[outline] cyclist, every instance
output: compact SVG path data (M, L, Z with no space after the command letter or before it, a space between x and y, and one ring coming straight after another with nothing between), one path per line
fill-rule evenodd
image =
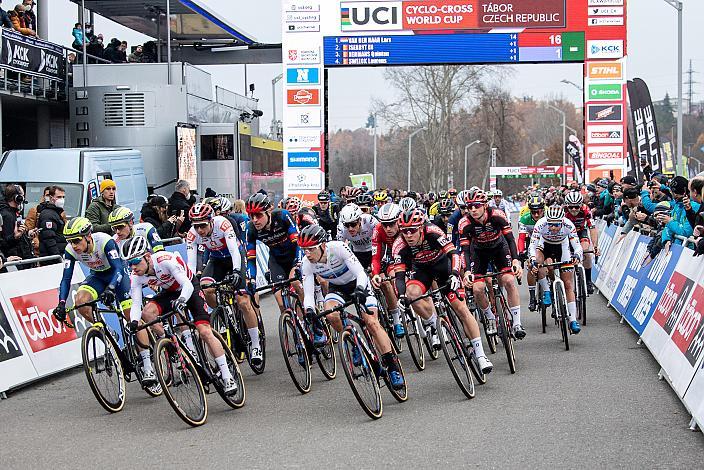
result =
M446 233L458 250L460 250L459 224L461 220L467 213L467 208L464 200L464 196L470 192L478 189L475 185L469 190L463 191L463 196L462 200L456 196L449 199L452 201L454 209L453 213L449 216L446 227L447 227Z
M222 281L228 278L235 289L245 289L244 262L244 252L231 222L226 217L214 215L213 209L209 204L197 203L189 211L189 215L192 225L186 237L188 267L192 272L196 272L198 253L198 246L204 246L207 263L203 270L201 278L202 284L206 285ZM259 365L262 361L257 317L248 295L238 295L236 299L245 321L251 341L250 359L253 365ZM217 308L215 288L204 288L203 293L209 308Z
M345 241L349 243L355 255L365 269L371 268L372 254L372 237L375 226L379 223L377 219L371 215L363 212L356 204L348 204L340 211L340 220L337 232L337 239L340 241Z
M510 225L511 224L510 211L508 205L504 199L503 201L503 193L500 189L496 189L492 192L492 196L489 202L489 207L494 207L502 211L505 215Z
M295 276L295 268L302 257L302 253L297 243L298 239L298 231L295 224L287 210L274 209L268 197L260 193L255 193L248 198L246 205L246 210L251 219L247 232L247 261L250 283L250 290L254 291L257 273L256 250L257 241L264 243L269 249L269 259L268 263L269 273L272 282L280 282ZM280 290L276 289L275 297L281 312L285 310ZM300 297L304 296L299 282L295 280L292 285Z
M408 197L404 197L400 199L399 203L400 209L401 207L402 212L413 210L417 207L417 203L414 198Z
M534 196L529 199L527 206L525 206L528 210L519 217L519 232L518 247L519 258L525 262L529 259L528 249L535 224L544 216L545 208L544 200L539 196ZM536 279L531 270L527 270L527 282L530 296L529 307L530 312L537 310L536 287Z
M443 232L447 234L448 226L448 220L454 211L454 205L450 199L442 199L438 204L437 214L431 219L432 223L440 228Z
M552 206L547 208L545 216L536 223L529 248L533 273L538 275L538 282L544 290L544 296L542 300L545 305L552 305L552 300L548 280L546 276L546 269L537 269L541 263L566 262L572 261L574 264L581 261L583 254L576 230L571 221L565 217L564 209L560 206ZM574 278L573 271L569 269L561 269L560 276L564 284L567 301L567 309L570 321L569 327L573 334L578 334L582 328L576 319L576 304L574 288Z
M331 239L335 239L337 235L337 225L338 227L340 209L338 205L331 203L331 197L329 191L321 191L317 197L319 203L313 206L313 210L315 213L321 227L328 231Z
M301 199L296 196L291 196L285 200L285 204L283 208L290 214L296 214L301 207Z
M591 248L594 253L586 255L583 262L585 271L587 288L587 292L590 296L594 291L591 275L593 263L593 256L599 256L598 241L598 231L594 225L590 210L584 203L583 197L580 192L574 191L567 194L565 198L566 216L574 225L583 250L588 252Z
M495 269L503 273L498 279L499 283L505 290L513 322L513 335L519 340L525 338L526 333L521 323L520 298L515 278L522 276L515 240L510 225L503 212L496 208L488 206L486 192L478 188L468 191L464 199L469 212L460 222L460 243L464 252L467 269L465 275L465 283L472 286L476 303L488 320L487 334L496 333L496 319L485 290L485 279L474 281L474 276L482 276L487 274L490 262Z
M325 298L325 309L332 309L354 296L360 304L365 305L371 314L363 316L363 321L371 335L381 355L381 363L389 372L391 384L394 389L402 389L405 383L399 369L398 357L393 353L390 339L379 323L377 315L377 300L369 290L369 280L363 268L351 250L342 241L328 241L327 233L321 226L311 225L301 231L299 242L305 253L301 268L305 293L304 302L307 316L315 316L315 275L329 282L329 292ZM327 317L334 329L341 333L343 326L339 314L335 313ZM354 351L353 363L357 364L361 363L360 351Z
M231 212L232 204L228 198L221 196L219 198L219 210L215 207L218 203L212 204L215 211L215 215L221 215L229 219L233 226L242 247L246 246L246 238L247 226L249 222L249 219L246 214L235 212Z
M238 386L228 367L224 351L219 341L213 336L210 324L210 317L206 309L197 279L177 252L173 253L165 251L154 253L150 250L147 240L141 236L135 236L124 243L121 249L121 257L131 270L131 297L134 303L130 313L130 331L136 331L139 322L143 317L146 322L153 321L159 315L172 309L182 317L186 317L186 307L191 314L201 339L206 343L220 370L225 394L235 394ZM150 358L150 350L140 351L144 364L144 380L155 379ZM159 289L159 293L142 308L143 287L149 287L154 290ZM154 328L159 336L163 336L163 327L155 323Z
M296 214L296 224L299 231L306 227L306 226L319 223L314 211L308 207L301 207Z
M93 233L91 221L84 217L76 217L67 222L63 230L63 234L67 242L64 255L64 268L59 290L59 302L54 312L55 317L62 322L66 320L66 301L70 292L72 278L76 262L83 264L90 269L90 273L79 287L74 301L76 305L96 300L102 296L102 300L105 305L109 306L118 301L118 306L125 318L129 318L132 301L130 297L130 285L124 264L119 254L119 249L115 241L107 234L99 232ZM93 323L91 306L78 308L78 313L89 322ZM145 345L147 340L146 331L140 340Z
M355 202L357 206L361 209L363 213L368 214L372 214L373 206L373 200L371 194L365 193L356 197L356 201Z
M391 283L387 281L382 282L382 273L389 274L393 265L392 246L399 233L398 222L401 212L400 207L393 203L387 203L379 209L377 216L379 223L374 228L372 239L372 276L371 281L373 288L381 290L387 300L389 311L393 317L394 329L394 335L398 338L405 336L405 329L401 321L399 311L396 293Z
M119 247L120 247L129 239L135 236L142 236L147 239L151 249L155 252L165 249L156 229L151 223L145 222L134 224L134 213L128 207L118 207L111 212L108 217L108 222L114 234L113 238Z
M432 285L434 281L439 285L444 287L444 293L463 324L466 335L470 340L481 369L485 373L491 372L493 366L484 353L478 324L462 298L462 283L460 279L461 259L452 243L440 229L426 221L424 213L418 209L402 213L399 222L399 227L401 234L393 244L395 284L399 297L399 303L407 309L411 301L424 294ZM433 348L439 349L440 345L435 326L437 316L430 297L414 303L414 310L420 315ZM412 270L412 272L407 281L407 272Z
M374 192L373 199L374 197L375 212L379 210L382 206L386 204L389 197L389 196L386 190L378 190Z

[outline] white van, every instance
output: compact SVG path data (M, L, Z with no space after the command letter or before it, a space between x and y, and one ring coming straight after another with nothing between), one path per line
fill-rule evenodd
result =
M131 209L138 221L142 205L147 199L147 188L141 151L130 149L98 148L73 148L64 149L11 150L4 153L0 162L0 184L17 183L25 188L25 197L29 202L25 208L25 216L29 208L39 204L45 186L58 185L66 190L65 210L68 217L83 215L91 200L99 195L99 183L105 179L113 179L117 187L117 203Z

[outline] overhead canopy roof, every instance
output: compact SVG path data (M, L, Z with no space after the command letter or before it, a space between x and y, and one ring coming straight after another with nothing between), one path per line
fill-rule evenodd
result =
M171 27L172 41L182 44L226 42L243 45L248 45L258 42L254 37L229 21L200 0L170 0L170 12L172 16ZM166 36L165 26L166 0L84 0L86 8L102 16L110 19L126 27L154 38L158 36L157 18L162 18L161 38ZM71 0L80 6L82 0Z

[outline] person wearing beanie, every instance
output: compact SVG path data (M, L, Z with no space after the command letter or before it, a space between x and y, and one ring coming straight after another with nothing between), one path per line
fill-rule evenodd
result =
M690 201L687 195L688 193L689 181L685 178L681 176L675 176L670 182L670 189L673 199L671 203L672 210L669 214L663 212L655 215L658 221L665 225L662 235L662 242L670 241L681 245L681 241L676 239L675 235L687 238L693 235L693 228L687 218L687 210L684 203L686 201L691 208L696 212L700 209L700 204L694 201Z
M119 206L116 202L116 185L114 181L110 179L105 179L100 184L100 196L94 199L87 208L85 216L89 219L93 226L93 232L102 232L112 235L112 231L108 221L109 214Z

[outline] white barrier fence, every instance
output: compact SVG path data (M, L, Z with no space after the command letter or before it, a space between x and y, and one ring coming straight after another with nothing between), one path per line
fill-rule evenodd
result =
M650 259L647 248L652 238L633 231L622 237L620 233L621 228L612 225L607 228L600 220L599 224L601 256L592 273L596 285L612 306L636 332L661 366L659 377L666 379L692 416L691 428L704 428L704 322L702 316L704 312L704 263L688 248L675 243L667 250L662 250L654 259Z

